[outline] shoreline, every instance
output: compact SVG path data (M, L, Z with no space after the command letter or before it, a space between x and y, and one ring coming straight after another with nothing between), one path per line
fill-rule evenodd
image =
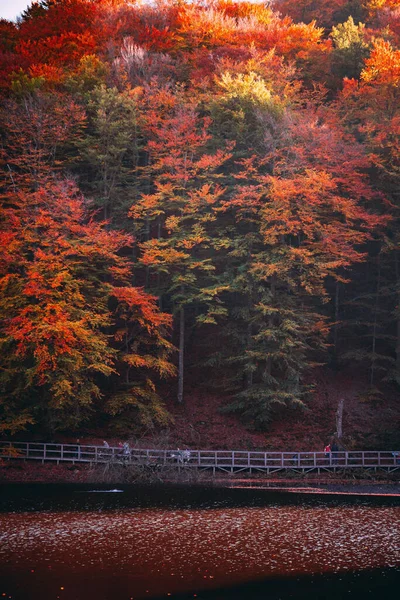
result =
M208 487L233 489L266 490L308 494L324 494L379 496L389 496L400 497L400 476L396 474L388 478L386 474L374 478L366 477L361 472L356 479L352 473L351 479L345 477L340 473L321 476L307 474L302 476L298 474L292 477L285 475L281 477L253 477L212 477L202 474L198 477L193 473L183 473L179 476L172 476L169 472L164 479L158 474L151 473L146 477L134 480L123 477L124 473L114 477L105 477L101 470L94 470L84 466L75 464L70 466L62 465L15 463L14 462L0 464L0 485L5 486L9 484L28 485L34 484L93 485L110 487L124 485L183 485L193 487Z

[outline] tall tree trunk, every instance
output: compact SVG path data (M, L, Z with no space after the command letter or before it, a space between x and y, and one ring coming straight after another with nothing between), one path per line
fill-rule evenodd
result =
M185 317L184 308L182 305L179 312L179 352L178 375L178 395L177 397L178 403L183 403L183 396L184 374L184 346L185 338L184 340L185 328Z
M397 332L396 351L396 379L400 384L400 317L398 317L397 320ZM398 301L400 304L400 293L399 295Z
M252 310L252 297L251 287L248 293L247 304L248 315L247 316L248 320L246 338L247 338L246 345L246 351L251 350L253 343L252 337L253 329L251 320ZM245 389L250 389L253 384L253 371L249 370L245 372L245 379L244 383Z
M246 372L246 389L250 389L252 387L253 383L253 372L254 371L250 370ZM247 348L251 349L252 341L252 323L249 323L247 327Z
M381 272L380 257L380 253L378 256L378 274L376 294L374 312L374 318L372 336L372 349L371 347L372 354L372 358L370 372L370 385L372 386L374 382L375 370L376 360L375 356L376 350L376 342L378 323L378 316L380 293ZM399 328L399 321L398 326Z
M277 282L276 274L271 275L271 302L275 307L276 303L276 280ZM272 361L270 357L266 360L266 364L265 373L269 376L271 376L272 370ZM272 330L274 326L274 318L272 314L268 318L269 328Z
M335 322L333 332L333 340L334 360L335 364L337 363L338 351L338 344L339 322L339 283L340 282L336 281L335 290L335 313L334 318Z
M162 303L161 282L161 275L159 271L157 273L157 287L159 306L160 310L162 311ZM161 219L162 218L158 217L157 224L157 239L161 239Z
M344 399L340 399L336 415L336 426L337 432L336 430L338 440L342 439L343 431L343 415Z
M150 240L150 222L148 218L146 219L145 230L145 240L146 242ZM145 288L147 289L149 288L150 278L150 269L148 265L147 264L145 271Z
M400 311L398 311L396 321L396 336L397 334L396 341L396 379L399 384L400 382ZM400 305L400 275L399 260L397 251L395 251L395 267L396 279L397 301L399 307Z

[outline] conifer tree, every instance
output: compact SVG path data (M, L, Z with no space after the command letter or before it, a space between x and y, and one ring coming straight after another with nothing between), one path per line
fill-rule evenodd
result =
M229 156L220 150L212 154L205 153L209 135L206 130L207 123L199 119L194 106L190 106L178 94L174 95L167 91L161 91L150 98L144 130L148 137L146 148L148 155L148 166L144 172L151 179L152 193L142 195L141 200L132 206L130 213L144 238L141 247L142 255L139 261L157 275L154 285L163 302L172 303L172 309L179 333L178 340L178 401L183 402L185 330L188 307L195 307L197 323L214 323L217 316L225 313L218 297L218 290L213 275L215 268L209 251L213 244L210 231L215 225L213 207L224 191L218 184L218 170Z
M139 142L137 105L135 93L120 92L115 88L108 88L103 85L95 88L90 94L87 105L88 121L87 132L80 145L82 161L79 168L81 175L82 184L93 194L97 205L102 208L103 218L119 224L126 215L135 181L135 174L138 162Z
M384 39L376 39L360 77L361 81L347 80L337 106L338 111L347 127L357 138L362 140L374 167L375 183L384 195L383 201L376 206L387 216L387 225L382 241L379 256L379 269L373 264L377 260L373 253L369 259L369 272L379 273L380 284L367 278L364 289L352 295L365 298L364 315L365 326L372 341L379 336L379 351L372 351L371 346L362 349L361 357L364 361L368 358L367 363L371 373L374 365L378 360L381 374L388 380L400 383L400 322L398 312L400 282L399 273L399 190L400 157L398 140L400 131L399 94L400 52ZM388 312L392 317L388 323ZM376 336L371 335L375 328Z

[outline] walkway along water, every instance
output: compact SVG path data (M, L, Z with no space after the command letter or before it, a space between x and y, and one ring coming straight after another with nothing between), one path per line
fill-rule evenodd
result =
M13 460L38 460L43 463L48 461L76 463L101 464L112 463L130 465L144 465L154 469L158 469L175 467L211 471L214 475L217 471L233 474L243 472L260 472L268 474L283 471L295 471L301 473L358 469L383 470L389 473L400 470L400 451L343 451L333 452L327 457L324 452L269 452L234 450L215 450L143 449L131 448L125 444L123 448L89 445L0 441L0 459Z

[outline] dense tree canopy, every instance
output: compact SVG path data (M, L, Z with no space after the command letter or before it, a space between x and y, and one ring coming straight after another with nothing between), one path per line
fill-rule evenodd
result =
M385 379L400 384L399 140L400 4L394 0L277 1L267 2L162 0L146 3L118 0L40 0L24 12L16 24L0 20L1 163L2 167L0 278L0 430L14 432L29 427L77 427L86 420L107 420L126 431L167 425L170 418L162 401L163 385L177 385L177 400L185 401L185 383L214 386L227 396L226 409L240 413L254 426L265 427L280 406L304 406L312 389L312 370L317 364L357 360L368 373L372 386Z

